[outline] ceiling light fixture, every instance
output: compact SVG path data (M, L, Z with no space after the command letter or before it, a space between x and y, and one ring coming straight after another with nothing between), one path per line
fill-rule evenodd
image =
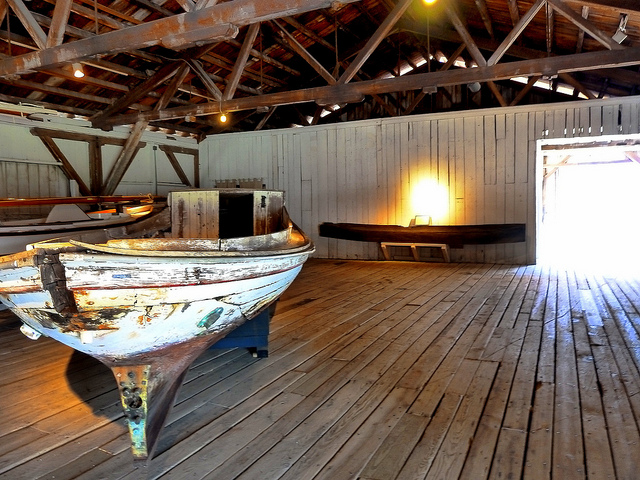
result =
M226 123L227 119L227 115L225 113L221 113L219 119L221 123Z
M73 63L72 68L74 77L79 78L81 78L85 76L82 65L79 63Z

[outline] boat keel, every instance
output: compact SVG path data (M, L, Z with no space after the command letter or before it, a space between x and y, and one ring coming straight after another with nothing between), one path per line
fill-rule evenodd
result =
M147 459L149 450L147 444L148 394L149 376L151 369L151 365L136 365L132 366L121 366L111 367L117 382L121 401L129 430L131 441L131 445L133 456L137 459Z

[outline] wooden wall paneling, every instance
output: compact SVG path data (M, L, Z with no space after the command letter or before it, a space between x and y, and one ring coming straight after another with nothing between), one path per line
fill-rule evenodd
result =
M528 141L524 140L530 138L530 125L528 113L518 113L515 117L515 157L517 160L515 164L515 181L513 185L513 189L512 208L511 212L512 216L511 220L507 219L508 222L523 222L526 217L526 196L528 156ZM513 251L513 261L518 254L518 247L514 244ZM534 127L536 123L531 123Z
M640 123L639 99L621 101L605 100L586 103L519 107L490 111L458 112L454 114L435 114L326 126L310 127L301 131L261 132L280 144L277 148L271 143L271 156L262 157L261 162L271 162L278 178L287 179L279 184L286 191L294 186L289 165L286 145L291 143L293 136L315 131L317 144L327 145L325 150L316 148L315 159L326 158L326 168L318 164L305 179L311 181L311 206L304 207L305 215L310 215L311 234L316 235L316 223L323 221L353 221L377 223L405 223L416 213L411 202L411 188L429 172L439 183L449 189L449 216L443 223L460 223L527 222L528 243L491 247L495 254L483 247L486 259L501 261L532 260L535 252L536 210L537 140L597 135L600 130L634 132ZM371 245L360 248L345 242L323 239L326 243L326 256L340 257L343 250L351 258L378 258L378 248L373 256ZM315 205L316 194L326 205L326 217L320 219L320 205ZM466 249L461 258L477 261L480 257ZM233 134L233 142L240 142L254 134ZM257 149L264 152L264 139ZM320 135L326 135L326 142L320 142ZM468 136L470 127L473 134L473 142ZM340 247L331 251L331 242ZM481 118L481 125L474 124L476 118ZM346 148L347 142L352 142L353 148ZM261 168L254 163L253 169Z
M370 160L374 151L375 140L371 136L371 125L365 125L361 128L356 128L351 131L353 137L354 159L353 165L351 170L354 181L356 210L357 223L367 223L368 221L370 208L375 208L376 204L370 197L369 193L371 189L367 173L372 167ZM359 242L360 246L358 254L361 258L371 258L370 253L371 245L367 242Z
M357 197L358 195L358 186L359 180L357 177L357 160L356 155L357 147L355 142L354 131L353 127L345 127L344 147L343 151L346 186L344 193L345 207L345 211L344 218L350 222L358 222L359 217ZM353 254L357 259L357 252L360 250L359 245L352 245L353 249Z
M0 159L0 198L5 198L9 196L7 193L7 166L8 162L2 161Z
M315 168L315 160L317 157L317 144L315 132L312 130L300 136L300 153L299 157L300 169L300 207L302 216L298 219L300 228L305 232L310 232L314 228L313 201L313 180L317 175Z
M619 133L618 128L618 121L617 108L611 105L607 105L602 107L602 131L601 129L603 135L611 135Z
M12 163L7 163L6 181L7 189L7 197L20 197L21 190L19 180L19 174L18 170L19 164L14 162L10 162Z
M380 223L388 224L394 222L394 218L391 212L395 211L395 205L396 201L394 185L396 181L393 166L393 161L394 143L392 139L393 130L393 126L385 122L381 127L381 167L379 174L379 181L385 185L385 196L380 198L376 206L377 212L377 216L381 218ZM381 208L380 202L386 201L386 208Z
M630 105L631 115L631 122L629 126L629 133L640 133L640 106L636 101Z
M589 136L600 136L602 131L602 106L593 106L589 108L590 121L590 125Z
M430 169L429 178L434 181L440 184L439 175L439 165L438 148L439 144L438 139L438 122L436 119L429 121L429 137L430 141L429 156L429 161Z
M568 134L566 121L567 119L567 112L564 110L553 110L553 134L548 135L552 138L563 138L572 135Z
M483 117L466 117L455 120L455 135L458 139L459 152L458 156L460 157L455 165L456 170L462 168L462 186L456 186L455 199L456 207L464 207L450 223L460 225L474 223L478 217L478 202L484 204L484 195L479 195L482 176L478 179L477 163L484 163L484 155L479 152L476 139L483 134L478 132L478 119ZM475 245L466 245L463 249L456 252L464 261L475 261L478 249ZM469 168L464 169L465 165Z
M495 201L495 216L491 223L505 223L505 197L506 175L506 143L507 139L506 130L506 115L495 115L495 125L496 139L495 144L496 166ZM495 251L495 261L505 258L505 244L494 245Z
M390 223L398 224L402 224L402 188L403 184L401 163L402 157L401 148L402 150L402 141L399 124L393 121L390 125L392 132L392 139L389 143L389 154L388 159L389 163L388 167L390 183L389 182L390 191L393 196L392 208L389 215Z
M319 129L316 133L315 141L316 149L315 166L316 176L312 185L313 191L313 195L312 199L314 216L312 221L313 227L311 231L306 232L308 235L315 234L320 223L327 221L330 217L328 211L329 196L328 179L328 147L327 143L328 139L328 131L325 129ZM316 242L316 256L323 258L328 257L328 240L320 236Z
M347 193L346 156L346 130L342 128L337 130L336 135L336 148L335 152L336 176L336 207L337 213L336 222L348 222L347 209ZM347 253L349 246L349 242L345 240L339 240L337 246L337 254L339 258L351 258Z
M301 145L301 140L307 133L295 133L286 145L286 170L287 176L286 189L288 197L290 200L290 207L289 212L293 220L300 225L302 224L302 181L301 158L302 154Z
M303 227L303 231L307 232L311 232L316 229L319 223L317 202L318 203L318 184L320 177L318 174L319 152L318 138L319 134L317 130L309 131L309 153L303 155L302 162L303 182L308 182L308 185L304 186L303 191L306 191L307 198L303 206L303 210L306 208L308 212L304 215L309 218L307 219L308 227Z
M568 138L572 138L577 135L575 135L575 119L574 117L575 113L575 109L565 109L564 112L565 134L564 136Z
M386 186L380 183L378 173L378 166L381 160L382 155L381 136L380 138L381 126L377 121L371 128L369 133L371 140L369 147L368 167L366 170L366 174L369 186L367 202L369 206L366 219L367 223L376 223L378 214L377 209L377 205L382 194L382 192L386 192ZM381 250L377 244L369 243L369 258L376 259L381 258Z
M400 203L401 207L398 218L398 224L408 226L411 219L415 215L411 203L411 187L409 171L409 122L398 122L396 125L396 132L400 140L399 151L401 182L399 187Z
M632 115L631 109L632 105L630 104L624 103L618 106L619 110L618 109L619 119L619 133L627 134L631 132L631 113Z
M338 221L339 217L338 212L338 196L337 157L338 137L337 133L338 129L334 127L327 130L327 187L325 191L327 199L327 216L323 221ZM330 258L337 258L339 240L335 239L327 239L327 246Z
M528 225L526 234L527 242L515 245L515 252L514 261L517 263L535 262L535 244L537 232L537 206L536 197L537 193L536 174L538 167L539 169L537 154L537 143L542 137L534 136L533 131L538 135L549 130L546 122L550 120L542 114L538 113L529 115L529 120L530 124L529 129L530 133L527 144L526 162L523 166L523 173L526 173L526 179L523 177L523 183L522 194L518 196L518 214L519 222L524 222Z
M352 160L348 164L350 191L350 208L353 213L353 218L356 223L365 223L365 191L368 187L363 176L363 166L366 162L366 157L370 150L370 146L366 142L366 126L362 128L351 127L347 129L347 152L351 152L349 156ZM355 258L361 259L367 258L369 246L366 242L356 242L354 250Z
M456 207L453 213L454 217L450 218L451 223L456 224L466 223L465 217L468 213L470 197L474 195L474 191L468 191L467 186L467 176L468 170L464 164L464 160L466 153L466 147L463 141L465 137L464 128L464 123L455 118L450 118L446 120L447 124L446 135L448 144L447 149L447 156L446 171L442 173L444 186L453 191L456 201L450 203ZM456 200L464 199L461 203Z
M449 193L449 202L448 217L445 222L453 222L455 215L455 210L457 208L455 185L450 184L449 169L449 121L440 119L435 122L437 125L437 134L436 138L437 148L437 181L439 185L447 189ZM464 206L464 197L461 200L462 209Z

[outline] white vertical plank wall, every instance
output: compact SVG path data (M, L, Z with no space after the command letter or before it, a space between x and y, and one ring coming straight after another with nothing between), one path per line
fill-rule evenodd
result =
M378 246L366 243L322 238L316 232L321 222L351 222L407 225L416 212L411 203L412 190L421 180L429 178L448 189L448 214L438 224L526 223L526 243L470 246L452 250L452 261L515 263L535 263L536 218L538 165L537 152L538 140L573 137L639 133L640 96L621 99L612 99L446 113L364 121L295 129L230 134L211 136L201 143L202 178L203 186L212 186L215 179L263 177L267 187L285 190L288 208L293 218L313 239L317 247L316 256L324 258L381 259Z
M31 134L30 129L36 127L59 131L72 132L99 137L111 137L123 140L129 136L129 129L120 127L108 132L91 128L87 122L46 116L42 121L31 120L25 117L14 117L0 114L0 197L41 197L70 195L69 181L60 169L60 165L37 137ZM170 191L185 188L166 156L160 149L161 144L198 150L196 139L171 137L158 132L145 132L141 140L146 145L137 154L122 180L115 193L124 195L151 194L165 195ZM89 148L87 142L56 138L54 141L86 184L90 185L89 162ZM106 144L101 147L104 181L122 150L122 146ZM194 163L192 155L176 153L176 157L189 180L194 178ZM253 158L256 163L265 161L247 149L242 158L247 159Z

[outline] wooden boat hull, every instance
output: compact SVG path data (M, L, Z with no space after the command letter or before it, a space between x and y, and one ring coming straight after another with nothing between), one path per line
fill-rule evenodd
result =
M187 212L188 201L200 209L210 192L183 193L172 212L162 212L135 225L132 229L134 236L98 240L101 244L85 243L90 239L38 243L29 250L0 258L0 298L23 322L22 331L33 339L43 334L98 359L111 368L117 382L124 413L129 427L134 458L143 461L150 456L189 365L206 349L241 324L253 318L275 301L293 281L314 248L308 238L291 223L283 206L276 222L275 207L265 216L270 201L278 206L278 196L261 190L256 196L257 225L272 224L273 228L250 237L208 238L154 237L159 232L166 232L171 214ZM245 192L228 193L233 198Z
M173 269L158 261L145 263L144 271L129 258L75 254L60 254L60 264L66 269L66 291L45 288L41 271L37 271L30 266L13 272L9 276L0 271L0 298L30 327L73 348L93 356L108 364L169 345L184 342L196 336L215 335L220 329L225 331L253 316L265 306L273 302L290 284L301 269L305 256L299 255L273 259L267 265L259 259L252 258L231 262L218 261L208 262L202 261L176 262ZM93 261L100 263L100 271L93 275L96 281L88 281ZM40 282L39 289L33 286L36 281Z
M123 207L123 212L118 212L114 209L104 210L97 212L88 212L85 219L66 221L48 221L44 218L37 221L8 221L0 222L0 255L6 255L24 250L28 244L40 242L54 238L68 238L72 236L82 235L101 229L112 229L132 223L149 214L154 210L152 205L131 207ZM73 206L72 202L64 202L59 205Z
M376 242L419 243L435 243L448 244L455 248L460 248L466 244L485 244L502 243L525 242L526 224L497 224L475 225L432 225L410 226L344 223L334 223L324 222L319 227L319 236L357 241Z

